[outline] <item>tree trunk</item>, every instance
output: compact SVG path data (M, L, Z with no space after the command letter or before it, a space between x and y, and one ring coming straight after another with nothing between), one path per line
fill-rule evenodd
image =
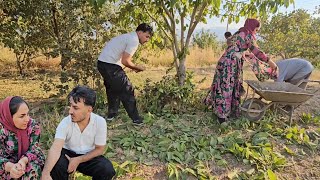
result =
M62 70L65 70L65 68L68 62L68 60L65 54L63 53L61 53L61 60L60 65Z
M70 57L71 50L69 50L69 46L64 44L60 44L60 46L63 48L60 48L61 60L60 65L62 70L65 70L67 65L68 65L71 60L71 55Z
M23 76L24 74L23 69L20 58L22 58L18 55L16 55L16 62L18 69L20 75Z
M182 86L184 85L186 77L186 69L185 64L186 56L182 56L181 60L180 58L179 61L179 66L177 74L178 78L179 85Z

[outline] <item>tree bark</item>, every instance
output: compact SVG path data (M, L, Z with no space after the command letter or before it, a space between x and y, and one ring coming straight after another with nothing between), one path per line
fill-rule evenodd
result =
M186 68L185 63L186 57L185 55L180 58L182 59L179 59L179 66L177 76L178 74L178 82L180 86L183 86L185 82L186 78Z
M21 60L19 59L22 58L18 55L16 55L16 62L19 72L19 73L22 77L24 75L23 68L21 64Z

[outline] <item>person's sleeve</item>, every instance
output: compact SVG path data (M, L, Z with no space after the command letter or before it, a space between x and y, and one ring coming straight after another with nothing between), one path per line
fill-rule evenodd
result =
M2 146L0 149L0 178L6 173L5 170L5 165L8 161L9 163L9 159L6 158L5 153L6 155L5 148L3 145L5 144L5 140L7 135L4 134L4 129L2 125L0 125L0 142Z
M126 52L132 56L133 56L137 49L139 45L139 41L134 40L136 39L130 38L127 40L127 46L126 44L125 52Z
M287 61L280 61L276 62L277 67L278 65L278 69L279 71L278 76L276 80L276 82L281 82L285 81L285 77L288 71L287 69L288 67L288 63L285 62Z
M61 139L66 140L67 134L67 118L69 117L64 118L62 121L61 121L56 129L55 139Z
M31 131L30 136L30 144L28 150L22 157L26 157L28 158L28 162L35 162L35 163L43 166L45 161L45 157L43 152L41 148L39 143L41 131L39 124L36 121L32 120L31 127L30 126Z
M101 146L106 145L107 135L107 129L106 120L105 122L104 118L100 117L101 119L98 120L96 136L95 137L95 145L97 145Z
M251 35L249 35L247 41L248 47L253 54L260 60L266 62L268 62L269 61L269 57L262 51L260 50L255 41Z

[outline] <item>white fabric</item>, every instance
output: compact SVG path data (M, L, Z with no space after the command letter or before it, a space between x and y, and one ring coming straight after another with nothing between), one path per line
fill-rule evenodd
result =
M102 146L106 144L107 130L106 120L102 117L91 112L89 123L82 133L81 132L79 127L77 123L73 123L70 115L64 118L59 124L56 130L55 139L61 139L65 140L63 148L73 151L78 154L85 154L95 149L95 145L99 145Z
M121 61L123 52L127 52L128 54L133 55L137 49L139 45L139 40L138 36L136 32L130 32L132 33L123 34L113 38L108 42L107 42L100 55L97 60L104 62L114 64L118 64L116 65L122 66L122 65Z

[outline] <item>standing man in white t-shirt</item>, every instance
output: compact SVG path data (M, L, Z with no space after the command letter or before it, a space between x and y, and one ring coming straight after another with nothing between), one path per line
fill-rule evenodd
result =
M77 86L69 93L68 98L70 104L69 115L62 120L57 127L54 141L49 151L42 174L41 180L68 180L69 174L75 171L78 171L86 175L91 176L93 180L111 179L115 175L115 171L111 162L103 156L105 150L107 129L106 122L104 118L92 112L96 101L96 93L91 89L85 86Z
M98 58L97 66L99 71L103 78L107 96L108 102L108 113L107 120L112 120L118 113L119 106L121 101L125 108L129 116L133 121L134 124L143 124L143 119L139 115L136 105L136 100L134 94L134 89L125 72L123 71L122 66L123 65L137 72L143 71L145 68L134 64L131 60L139 45L139 44L143 44L149 41L153 34L153 30L151 26L144 23L138 26L135 32L126 33L113 38L106 44Z

